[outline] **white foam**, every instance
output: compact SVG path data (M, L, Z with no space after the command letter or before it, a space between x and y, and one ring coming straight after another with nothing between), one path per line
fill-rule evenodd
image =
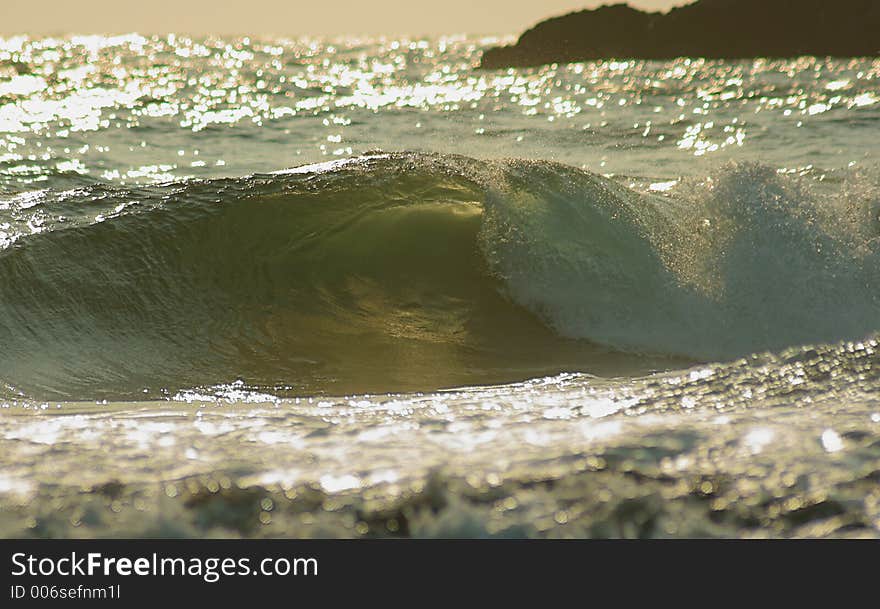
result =
M877 237L876 209L880 198L870 180L860 175L835 185L820 185L755 164L728 165L707 181L688 183L670 197L638 194L598 176L547 163L511 162L507 171L488 188L482 244L494 271L505 280L512 299L540 315L562 334L632 350L686 355L701 359L732 358L758 351L802 344L861 338L880 329L880 241Z

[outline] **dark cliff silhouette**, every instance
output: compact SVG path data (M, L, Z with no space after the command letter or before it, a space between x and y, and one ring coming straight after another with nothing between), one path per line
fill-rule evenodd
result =
M490 48L483 55L481 67L489 69L604 58L664 59L683 56L714 58L791 57L808 55L827 56L872 56L880 53L880 0L700 0L692 4L673 9L666 14L643 12L624 4L620 4L572 13L544 21L522 34L514 46Z

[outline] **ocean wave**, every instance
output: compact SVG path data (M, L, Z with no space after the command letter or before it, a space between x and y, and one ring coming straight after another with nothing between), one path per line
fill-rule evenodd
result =
M832 185L795 178L756 164L728 165L707 180L684 182L665 197L635 191L607 178L551 162L516 160L483 161L446 154L379 154L270 174L127 189L99 185L18 195L0 204L0 342L0 377L30 395L61 399L151 395L239 379L251 385L301 393L413 390L482 382L501 382L564 370L611 374L625 370L652 370L684 361L722 359L788 346L860 338L877 330L880 319L876 182L862 174Z

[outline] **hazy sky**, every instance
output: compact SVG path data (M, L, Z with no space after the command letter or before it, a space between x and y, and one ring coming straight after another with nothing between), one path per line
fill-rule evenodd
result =
M546 17L603 4L615 4L622 0L0 0L0 33L114 33L135 31L146 34L160 32L270 34L353 34L400 33L423 34L450 33L517 33ZM647 9L665 10L674 5L686 4L691 0L630 0L632 5Z

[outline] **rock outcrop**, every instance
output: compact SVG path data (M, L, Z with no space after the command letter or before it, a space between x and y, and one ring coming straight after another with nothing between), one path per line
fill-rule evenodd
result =
M826 56L871 56L880 54L880 0L700 0L692 4L672 9L667 13L648 13L620 4L577 12L543 21L524 33L514 46L491 48L484 53L480 67L488 69L607 58L663 59L683 56L715 58L794 57L807 55Z

